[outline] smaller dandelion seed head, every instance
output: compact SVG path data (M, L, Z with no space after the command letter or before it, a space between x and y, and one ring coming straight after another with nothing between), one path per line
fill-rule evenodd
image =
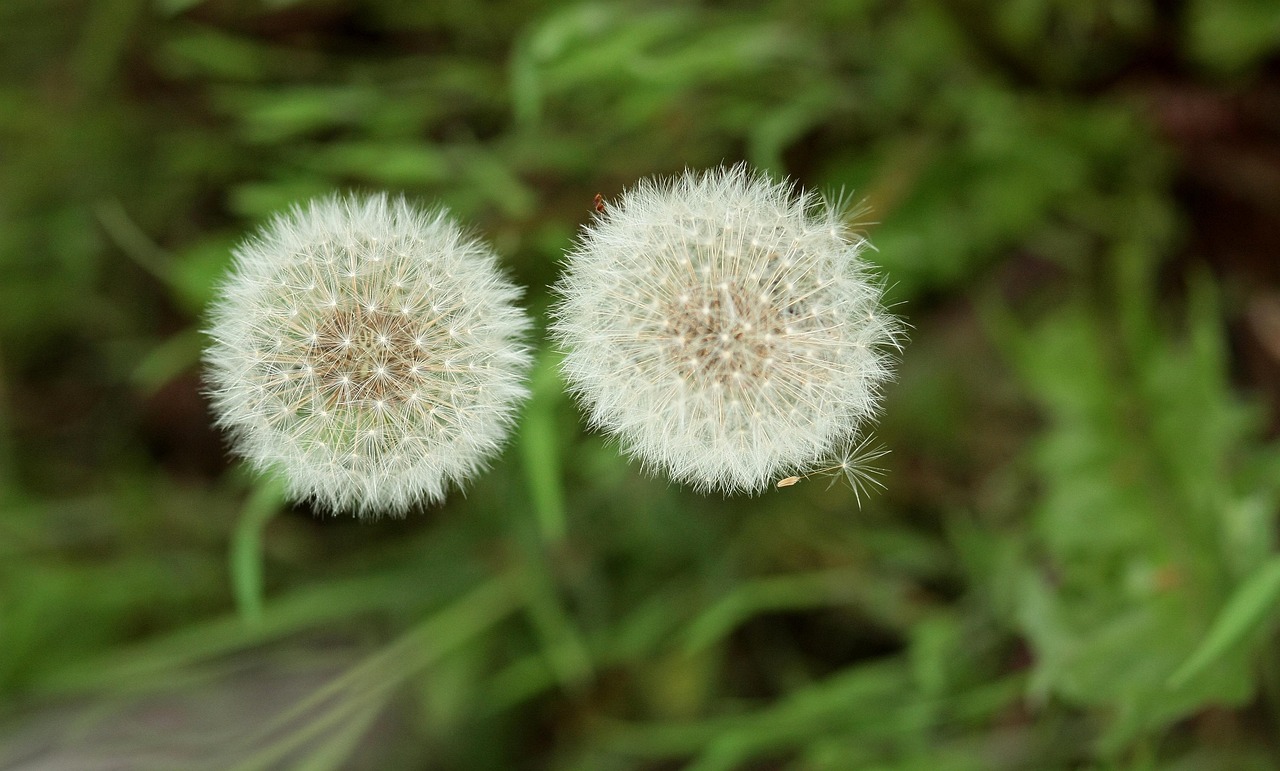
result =
M881 309L882 286L860 254L867 242L849 233L837 209L786 183L776 183L739 165L665 180L645 180L627 192L584 230L558 285L552 332L565 352L563 374L594 425L616 436L629 454L699 489L758 493L788 470L802 469L831 454L877 412L881 387L892 376L890 351L896 347L902 324ZM673 381L681 398L671 398Z
M426 212L397 197L337 195L309 202L279 216L236 249L234 264L210 313L206 379L219 424L229 432L234 449L256 467L283 475L294 498L312 499L321 510L402 513L416 503L441 499L448 487L477 472L502 444L525 393L522 381L529 357L521 339L530 322L514 303L520 292L500 274L495 256L482 242L470 237L443 211ZM437 429L436 407L449 404L456 416L446 433ZM467 329L465 337L448 334L455 327ZM504 366L474 366L497 358Z

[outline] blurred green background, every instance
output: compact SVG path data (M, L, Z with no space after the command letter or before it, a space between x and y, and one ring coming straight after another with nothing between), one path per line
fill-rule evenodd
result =
M0 4L0 769L837 769L1272 769L1280 767L1280 553L1276 552L1280 443L1280 5L1270 0L859 0L589 3L372 0L3 0ZM849 488L817 478L754 499L701 497L642 475L581 423L543 348L519 434L491 470L445 504L396 521L319 518L304 507L279 512L225 453L200 394L201 313L237 239L284 205L334 188L397 191L447 205L494 244L542 320L561 257L599 192L609 199L639 177L742 160L833 195L850 195L911 334L878 431L887 488L858 507Z

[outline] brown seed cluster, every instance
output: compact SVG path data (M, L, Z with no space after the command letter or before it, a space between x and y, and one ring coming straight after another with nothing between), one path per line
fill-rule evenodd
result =
M418 390L422 378L432 367L428 346L431 335L430 325L406 315L356 307L351 309L336 310L317 324L315 330L306 340L310 347L304 358L330 408L356 400L389 406L399 406L409 401Z
M734 283L723 282L715 285L701 285L677 294L664 309L664 332L671 338L668 350L674 364L695 382L714 383L724 387L740 387L743 382L757 384L765 378L775 359L776 347L783 334L782 320L769 294Z

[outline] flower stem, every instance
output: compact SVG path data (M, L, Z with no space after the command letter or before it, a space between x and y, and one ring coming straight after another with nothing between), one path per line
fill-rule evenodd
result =
M239 614L246 624L252 627L261 623L263 612L263 571L262 536L267 524L280 509L284 500L285 488L281 480L269 478L259 483L250 494L233 532L229 553L229 565L233 592Z
M567 529L558 437L555 424L555 411L562 392L553 355L545 355L540 358L532 377L532 392L520 437L520 448L526 481L541 536L545 543L554 544L562 542L566 535Z

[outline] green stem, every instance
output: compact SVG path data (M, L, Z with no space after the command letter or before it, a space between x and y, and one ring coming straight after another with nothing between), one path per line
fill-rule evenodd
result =
M266 479L256 486L249 497L233 532L229 555L229 565L234 596L239 614L247 625L256 626L261 623L263 615L263 533L267 524L281 508L285 498L285 487L282 481L275 479Z
M4 364L3 351L0 349L0 501L4 500L8 495L16 495L16 481L14 444L9 421L10 411Z
M522 426L519 443L532 514L532 523L521 522L516 528L518 539L525 554L525 578L521 583L528 617L541 640L544 653L559 682L568 687L579 685L591 676L592 666L590 653L558 593L550 556L563 548L567 534L567 518L560 455L560 438L556 428L556 412L565 394L559 378L556 354L547 350L539 357L532 376L532 393Z
M555 365L554 356L548 354L541 357L532 379L532 392L520 437L520 448L526 482L542 539L545 543L554 544L563 542L567 531L566 516L558 439L555 423L555 412L563 393Z
M1269 717L1273 725L1274 736L1280 737L1280 639L1273 632L1267 642L1263 647L1261 667L1261 689ZM1280 761L1280 742L1273 742L1270 747L1274 756Z
M594 674L590 651L559 596L549 563L539 544L527 537L521 540L532 541L526 545L527 554L522 587L526 613L540 639L543 652L561 685L571 688L576 687L587 681Z

